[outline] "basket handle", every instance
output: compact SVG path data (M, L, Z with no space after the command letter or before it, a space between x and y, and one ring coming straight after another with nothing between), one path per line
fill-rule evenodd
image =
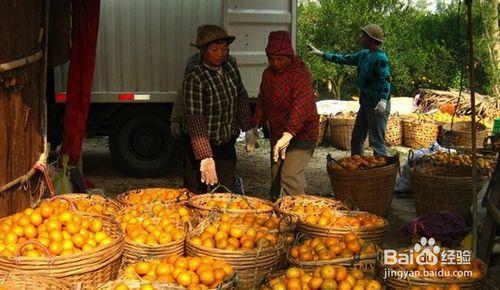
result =
M189 200L191 193L187 188L180 188L179 191L179 193L176 198L176 202L180 202L183 195L186 194L186 195Z
M103 189L89 189L85 190L87 191L88 198L90 198L94 195L98 195L103 197L106 201L110 201L110 199L107 195Z
M220 183L219 183L211 190L210 190L209 194L212 195L214 195L218 189L222 188L224 190L231 194L234 194L229 188L224 185Z
M23 243L18 247L14 256L14 260L17 265L18 263L19 265L22 252L23 249L28 245L32 244L38 247L45 252L46 257L48 258L49 264L50 265L52 265L54 261L55 256L51 253L47 247L38 241L34 240L29 240Z
M68 202L69 205L72 211L76 211L78 210L75 202L71 199L67 197L61 195L57 195L49 199L49 201L54 201L60 199L65 201Z

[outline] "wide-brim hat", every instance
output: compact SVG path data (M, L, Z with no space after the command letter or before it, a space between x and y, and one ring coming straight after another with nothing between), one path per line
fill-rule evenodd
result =
M384 33L382 29L379 25L375 24L369 24L363 27L360 27L362 31L368 35L371 38L379 42L384 42Z
M235 36L230 35L221 27L216 25L206 24L207 25L202 25L198 27L197 35L196 39L196 43L190 45L197 47L199 49L210 44L216 41L225 40L228 45L232 43L235 39Z

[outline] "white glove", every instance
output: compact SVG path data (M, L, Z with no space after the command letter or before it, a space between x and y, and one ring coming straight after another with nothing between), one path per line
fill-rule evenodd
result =
M170 125L170 131L173 137L176 139L180 138L181 134L180 125L178 122L171 122Z
M307 53L311 54L315 54L321 56L323 56L324 52L322 51L321 51L312 45L311 44L307 44L308 48L309 46L309 52Z
M281 138L278 140L273 149L273 158L274 162L277 162L279 157L283 160L285 159L286 155L286 150L289 145L291 140L293 137L293 135L287 132L284 132Z
M375 112L379 113L380 114L385 114L387 109L387 101L385 99L381 99L378 103L375 108Z
M257 149L258 147L258 142L257 144L258 135L257 128L253 128L245 132L245 152L248 153L252 153L256 147Z
M202 160L201 159L200 165L201 179L202 183L212 186L218 183L218 181L215 162L213 158L206 158Z

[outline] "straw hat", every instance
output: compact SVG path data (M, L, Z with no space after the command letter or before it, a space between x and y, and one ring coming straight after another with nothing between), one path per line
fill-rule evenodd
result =
M232 43L235 39L235 37L227 34L225 30L219 26L215 25L208 24L202 25L198 27L196 42L196 44L191 44L199 49L213 42L220 40L226 40L228 45Z
M369 24L361 28L362 30L363 31L371 38L382 43L383 41L384 43L384 34L382 29L379 25L375 24Z

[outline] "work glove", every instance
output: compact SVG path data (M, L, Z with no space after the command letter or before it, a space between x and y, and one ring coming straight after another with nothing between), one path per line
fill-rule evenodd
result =
M309 49L308 53L311 54L320 55L318 56L323 56L324 52L322 51L321 51L312 45L311 44L307 44L307 45Z
M179 139L181 135L180 123L176 122L171 122L170 125L170 131L172 135L175 139Z
M381 99L377 104L375 108L375 112L380 114L382 115L386 113L387 107L387 101L385 99Z
M257 149L258 147L258 142L257 144L258 135L257 128L253 128L245 132L245 152L248 153L252 153L256 147Z
M216 167L214 159L210 157L211 158L206 158L202 160L201 159L200 166L201 178L201 182L211 186L218 184L218 180L216 171Z
M274 162L277 162L279 157L283 160L285 159L286 155L286 150L289 145L291 140L293 137L293 135L287 132L284 132L281 138L278 140L273 149L273 158Z

